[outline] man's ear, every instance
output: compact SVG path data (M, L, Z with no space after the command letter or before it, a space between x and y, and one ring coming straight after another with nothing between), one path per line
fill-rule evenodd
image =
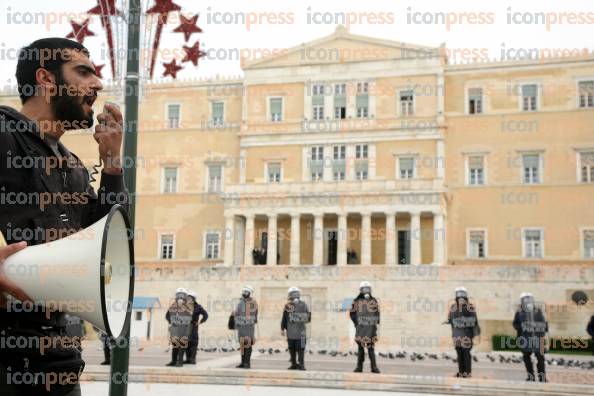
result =
M52 96L57 93L57 89L56 78L54 74L46 69L40 68L36 70L35 76L37 84L41 89L41 93L45 96L48 94Z

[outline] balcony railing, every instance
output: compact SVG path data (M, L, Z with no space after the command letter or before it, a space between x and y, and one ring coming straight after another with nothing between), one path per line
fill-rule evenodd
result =
M340 193L361 194L376 194L380 193L388 194L396 192L443 192L443 179L408 179L406 180L360 180L338 181L298 182L276 183L252 183L229 185L226 186L224 196L260 196L281 195L324 194Z

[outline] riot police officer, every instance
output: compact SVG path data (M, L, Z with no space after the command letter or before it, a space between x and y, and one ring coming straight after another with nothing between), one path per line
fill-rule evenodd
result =
M202 324L208 320L208 313L201 305L197 303L197 294L194 290L187 293L187 303L192 312L191 329L187 348L185 349L186 359L183 363L188 364L196 364L197 349L199 342L199 324Z
M256 301L253 297L254 290L251 286L247 285L241 289L241 298L232 314L232 319L233 327L237 332L241 355L241 363L235 368L243 368L248 369L252 366L250 361L253 347L255 343L255 328L258 318L258 305Z
M177 288L175 296L175 300L169 308L166 315L166 319L169 323L170 341L172 345L172 361L166 365L179 367L183 366L183 354L189 343L190 330L193 313L193 309L187 303L187 291L183 288Z
M545 362L544 354L546 349L545 342L545 337L548 330L548 324L542 311L536 306L534 297L531 293L525 292L520 295L520 306L514 317L513 326L517 332L517 343L522 352L528 376L526 381L536 381L531 355L534 354L537 360L537 372L538 380L546 383Z
M281 334L287 336L288 348L290 353L291 363L289 370L305 370L304 360L306 341L306 323L311 322L311 314L307 305L301 298L301 291L296 287L290 287L288 290L288 301L285 305L281 323Z
M472 359L470 352L473 346L473 338L480 335L480 328L475 307L469 301L468 292L465 287L459 287L455 289L455 301L450 308L446 323L451 325L452 331L452 337L457 355L458 367L458 372L455 377L471 377Z
M380 315L379 304L376 298L371 295L371 286L369 282L365 281L360 283L358 296L353 301L350 311L350 317L356 329L355 340L358 346L357 366L354 372L362 372L365 358L365 348L369 355L371 370L374 373L381 373L377 366L374 346L378 339L377 332L377 328L380 323Z

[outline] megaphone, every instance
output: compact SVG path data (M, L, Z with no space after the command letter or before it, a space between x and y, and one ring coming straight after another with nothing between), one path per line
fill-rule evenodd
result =
M114 338L122 336L130 321L134 281L134 268L133 239L130 232L130 225L126 210L121 205L114 205L108 214L90 226L67 237L43 244L28 247L8 257L0 268L0 271L26 293L36 303L31 309L43 309L43 312L61 311L80 317Z

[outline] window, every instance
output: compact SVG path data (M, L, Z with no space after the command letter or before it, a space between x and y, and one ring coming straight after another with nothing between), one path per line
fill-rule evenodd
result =
M163 186L162 193L177 193L177 167L165 167L163 170Z
M205 259L218 259L220 252L220 234L216 232L207 232L205 238Z
M224 121L224 103L222 102L213 102L212 105L212 121L213 125L218 126L223 125Z
M537 111L538 86L535 84L527 84L521 86L522 96L522 111Z
M414 157L402 157L398 159L399 163L399 178L402 179L410 179L414 177L415 163Z
M580 159L580 179L582 183L594 183L594 151L592 152L583 152L579 153Z
M483 114L483 92L482 88L470 88L468 91L468 114Z
M208 192L212 193L215 192L222 192L222 165L208 165Z
M267 179L269 183L280 183L281 179L281 168L282 170L281 164L277 162L272 162L274 163L268 163L267 166Z
M163 234L165 235L161 235L160 248L160 258L163 259L173 259L174 255L174 236L171 234Z
M355 145L355 174L357 180L366 180L368 177L368 159L369 147L367 144Z
M333 162L332 166L333 170L333 180L338 181L345 179L346 171L346 146L343 145L339 146L333 146Z
M170 130L171 129L179 128L180 124L181 105L177 104L169 104L167 107L167 120L168 118L167 126Z
M323 160L324 150L323 146L315 146L311 148L310 169L311 181L318 181L323 179L323 174L324 162Z
M583 230L583 258L586 259L594 259L594 229L591 229L587 230Z
M356 149L355 151L356 155L356 159L367 159L368 157L368 145L366 144L364 145L356 145Z
M314 120L324 120L324 85L313 85L312 107L312 114Z
M467 185L485 185L484 176L484 156L472 155L467 158L468 164L468 172Z
M142 321L142 311L136 311L135 314L135 320L138 321Z
M274 122L278 122L282 121L282 98L270 98L269 100L270 114L270 121Z
M583 81L579 83L579 108L590 108L594 107L594 81Z
M404 90L406 91L401 91L399 95L400 99L400 112L401 116L409 116L414 114L414 94L413 90Z
M468 256L471 258L486 258L486 232L483 230L471 230L468 234Z
M334 95L334 119L346 119L346 84L335 84Z
M524 255L525 258L543 258L543 231L538 229L527 229L523 231Z
M364 83L358 83L357 86L356 104L357 114L357 118L367 118L369 115L369 102L368 87L368 83L366 82Z
M524 184L540 184L540 154L525 154L522 156L523 166L523 180Z

